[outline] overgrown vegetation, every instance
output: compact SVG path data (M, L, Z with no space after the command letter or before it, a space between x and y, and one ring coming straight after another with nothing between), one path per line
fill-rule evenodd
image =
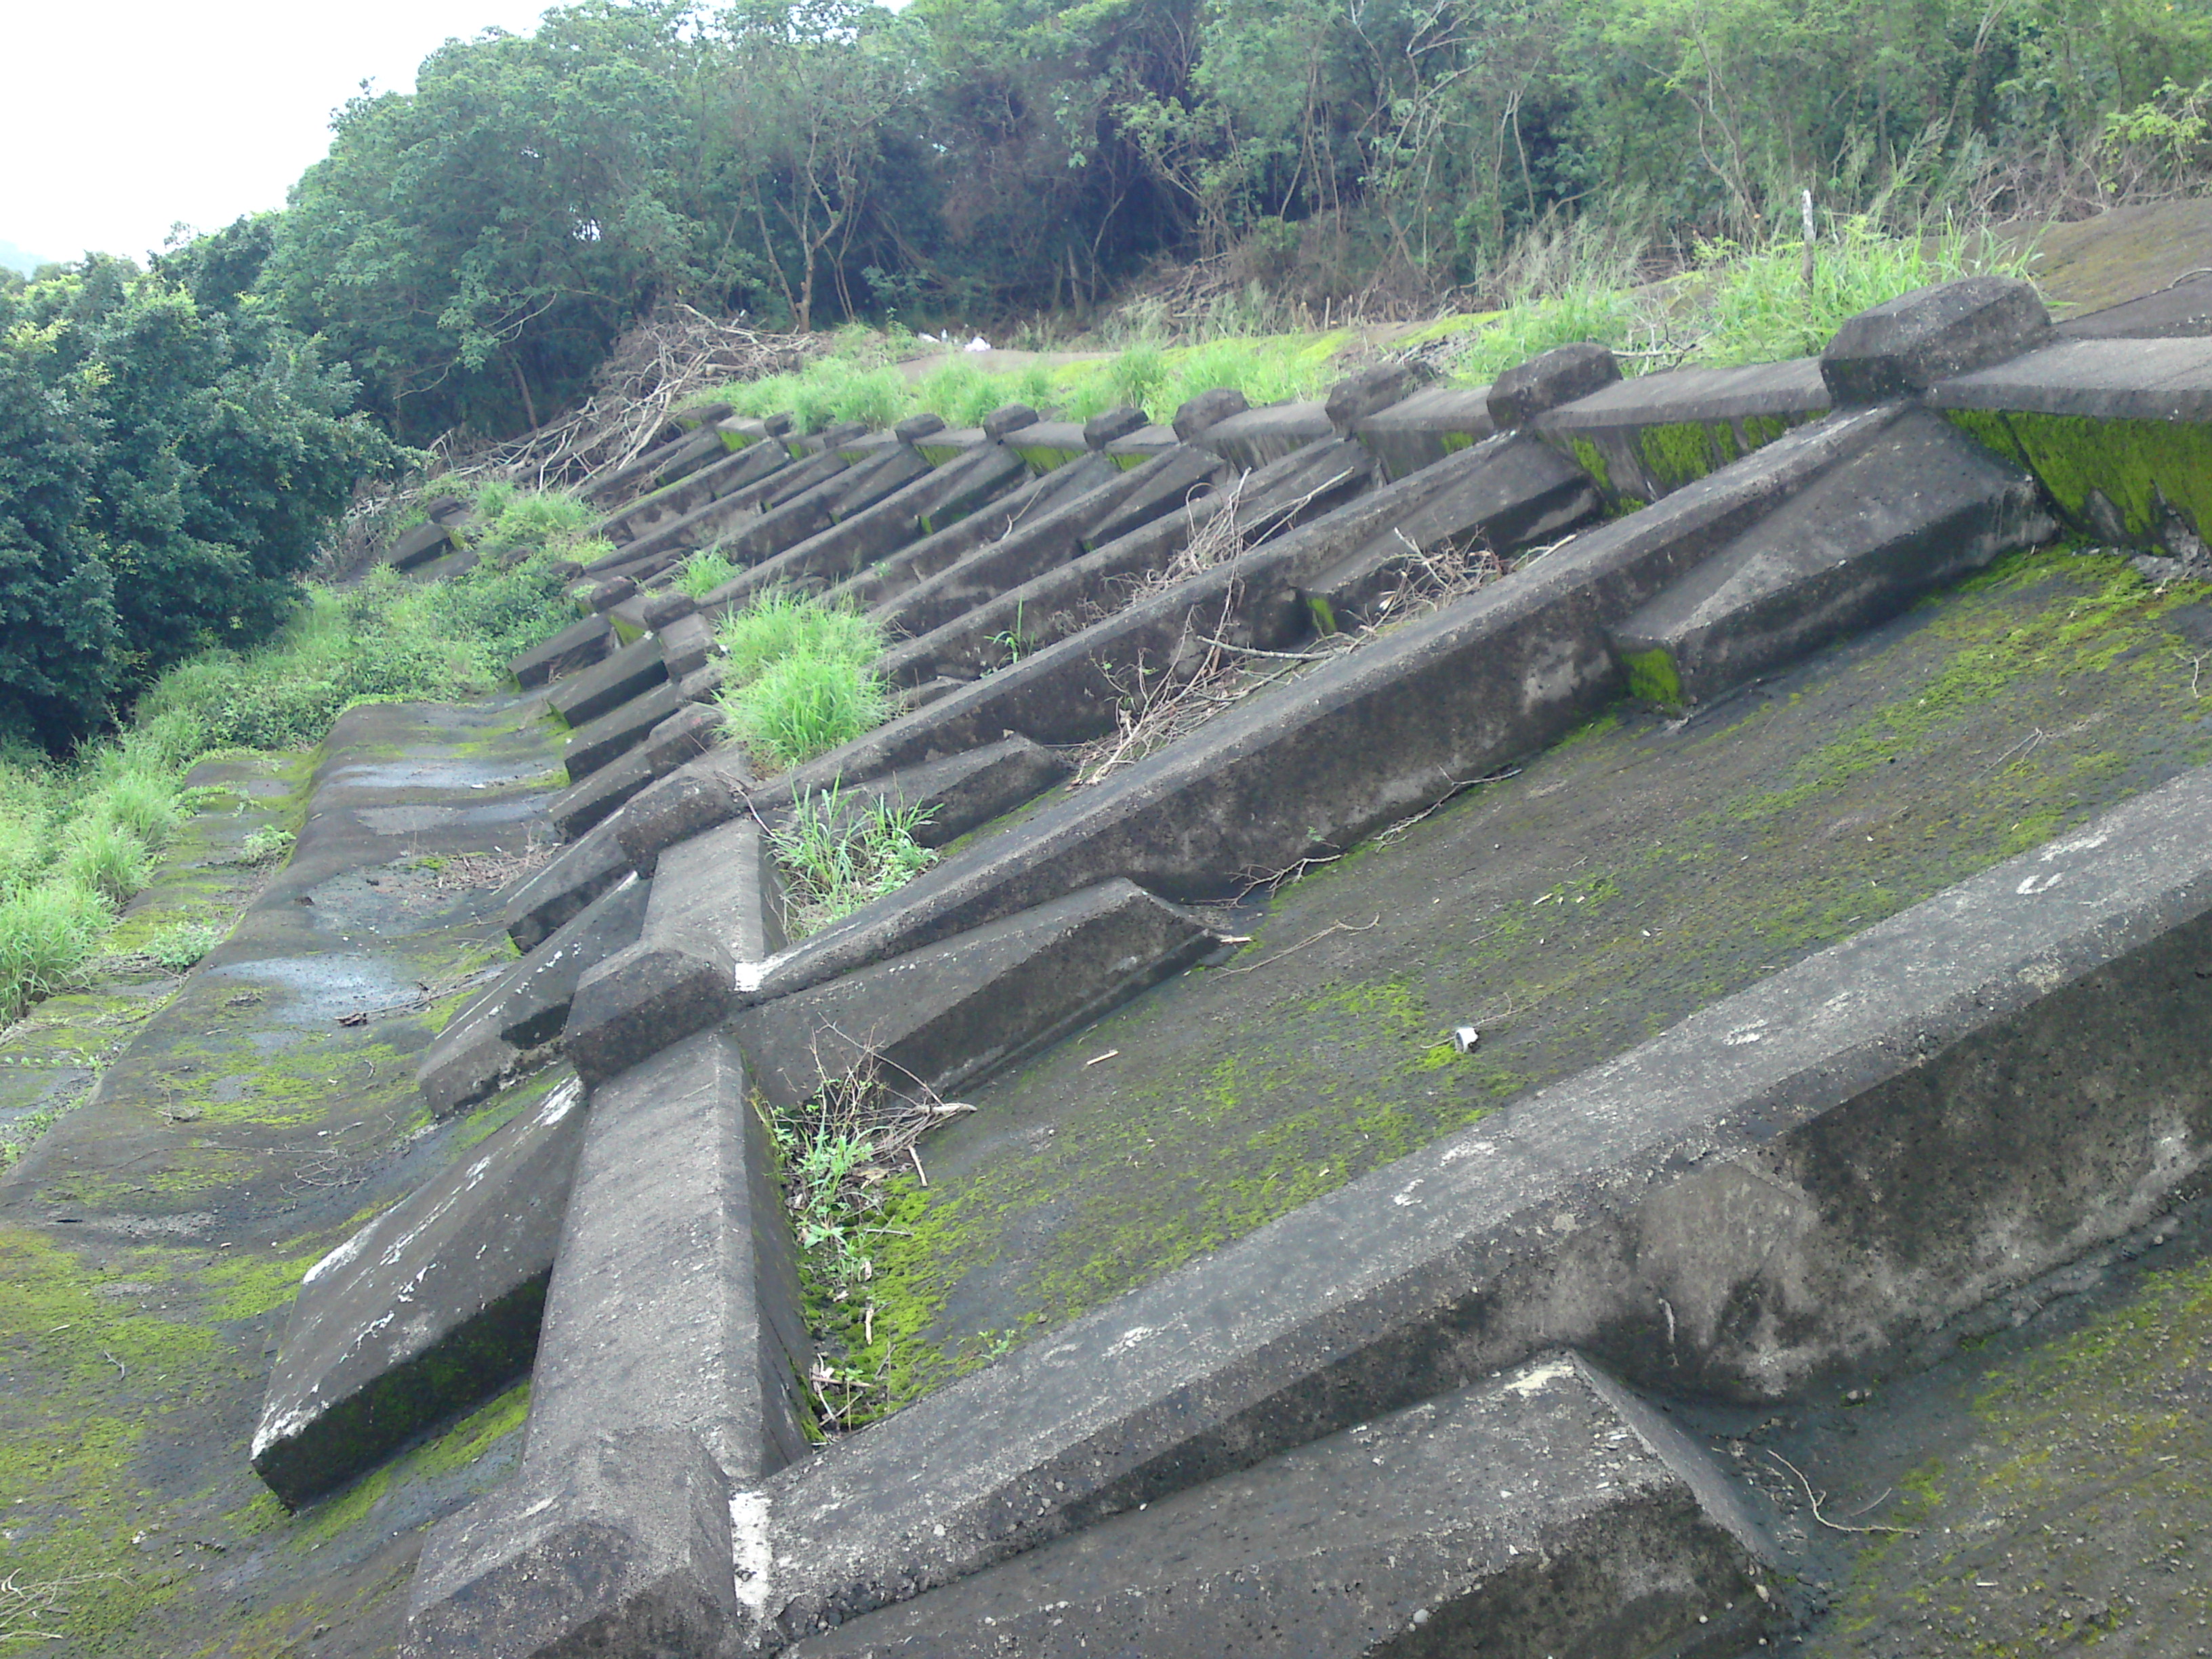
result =
M246 292L260 268L232 236L196 241L149 271L102 255L27 282L0 276L0 738L60 753L99 730L161 672L209 646L245 649L270 636L298 597L300 580L362 477L394 471L405 455L362 416L349 416L355 383Z
M84 746L64 761L20 745L0 753L0 1022L18 1018L29 1005L72 982L125 902L141 889L186 807L182 780L198 760L227 749L292 749L318 742L343 710L362 702L459 697L489 689L512 656L560 627L570 616L563 594L567 568L556 553L541 552L504 569L494 559L455 579L421 585L382 568L345 592L315 587L272 641L242 652L216 646L167 670L139 701L133 722L114 738ZM160 956L160 965L180 971L213 946L213 939L179 937ZM240 850L250 863L279 858L291 837L278 830ZM510 501L507 512L562 517L560 507Z
M885 644L879 629L860 615L779 592L770 592L723 620L717 640L726 658L721 701L728 732L772 769L785 769L839 746L884 721L892 707L890 690L872 669Z
M1410 315L1468 291L1492 304L1510 294L1530 235L1569 221L1600 227L1668 270L1692 264L1701 240L1763 248L1795 236L1801 199L1897 231L1954 212L1969 219L2075 213L2202 184L2212 86L2212 18L2203 7L2107 0L1941 0L1911 9L1863 0L1807 9L1751 0L1572 0L1541 7L1468 0L923 0L896 11L861 0L620 1L556 8L527 38L492 31L432 53L409 93L363 94L338 114L331 152L301 179L285 211L224 234L268 255L258 290L293 329L325 337L366 383L371 406L410 442L459 427L495 434L536 424L578 394L626 327L678 305L801 331L856 319L967 335L1030 319L1008 343L1037 345L1096 324L1112 301L1146 334L1272 333L1355 315ZM866 419L901 393L874 373L801 392ZM973 402L957 370L928 395L948 419Z
M885 1374L891 1364L888 1328L879 1340L872 1286L877 1240L890 1235L886 1200L905 1189L907 1175L924 1174L916 1144L932 1127L975 1109L964 1103L946 1103L927 1090L889 1086L872 1061L825 1081L820 1092L797 1109L779 1112L756 1102L777 1152L794 1232L810 1327L822 1345L806 1376L817 1411L816 1433L843 1432L860 1426L896 1403Z

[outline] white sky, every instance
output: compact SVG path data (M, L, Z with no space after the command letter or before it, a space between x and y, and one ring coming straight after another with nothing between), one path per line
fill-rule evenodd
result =
M71 259L90 248L137 258L161 246L175 221L213 231L244 213L282 205L289 185L328 149L328 118L369 77L380 90L410 90L418 62L448 37L468 38L493 24L519 33L531 30L549 0L125 0L80 8L66 0L0 0L0 237L46 259Z

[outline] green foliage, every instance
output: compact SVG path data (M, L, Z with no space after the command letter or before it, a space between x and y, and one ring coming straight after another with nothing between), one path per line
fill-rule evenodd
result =
M779 769L796 765L838 747L883 722L891 708L888 690L871 670L852 661L811 654L799 654L775 664L750 684L724 696L730 730L763 758Z
M914 834L934 816L934 806L901 807L880 799L855 812L847 803L839 787L795 799L787 822L772 834L776 854L789 879L786 896L793 902L794 937L813 932L878 896L899 888L935 861L936 854L919 844Z
M252 236L243 233L152 271L100 256L0 294L0 735L34 739L56 753L103 726L114 708L166 667L207 645L246 646L270 635L297 601L301 577L361 477L395 468L401 453L361 417L346 416L352 383L322 362L320 350L228 288L251 270Z
M67 879L21 890L0 902L0 1020L14 1020L33 1002L63 988L89 954L113 915L106 899L94 890Z
M223 930L205 923L183 922L168 926L152 936L146 943L145 952L157 965L169 972L182 973L195 966L223 940Z
M866 666L880 655L885 645L880 629L856 613L831 607L778 590L772 591L725 618L717 630L717 642L726 656L725 685L743 687L758 678L775 665L793 658L806 657Z
M738 568L725 556L710 549L693 555L676 573L672 584L676 589L695 599L702 599L738 574Z

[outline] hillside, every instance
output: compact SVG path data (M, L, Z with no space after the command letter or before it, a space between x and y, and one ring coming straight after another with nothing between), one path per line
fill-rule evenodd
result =
M100 954L5 1033L0 1193L0 1511L17 1558L0 1610L52 1653L219 1655L1154 1652L1998 1652L2083 1636L2148 1656L2192 1643L2202 1607L2208 963L2212 324L2183 262L2208 216L2190 204L2053 228L2023 251L2064 320L2014 276L1967 274L1879 303L1747 313L1766 269L1625 295L1596 331L1557 301L1426 325L900 366L890 336L810 347L778 377L713 378L785 348L722 324L684 378L488 453L514 470L394 496L366 538L367 570L263 650L171 670L121 750L181 770L183 817ZM1778 326L1817 331L1811 356L1749 356Z

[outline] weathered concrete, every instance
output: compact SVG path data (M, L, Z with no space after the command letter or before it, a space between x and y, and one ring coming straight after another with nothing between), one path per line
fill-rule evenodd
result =
M731 1489L784 1464L804 1448L794 1369L808 1354L774 1161L735 1053L712 1032L678 1044L597 1091L546 1307L523 1466L510 1486L439 1524L427 1540L410 1595L410 1651L426 1659L465 1654L544 1659L583 1652L712 1654L739 1624L732 1531L757 1523Z
M1946 377L1929 388L1929 405L1942 409L1993 410L2084 418L2212 423L2212 339L2191 337L2146 341L2123 338L2074 340L2055 343L1989 368Z
M684 520L706 505L754 483L791 463L789 456L776 444L754 444L729 454L677 483L610 514L594 527L593 533L619 544L633 543L651 532Z
M725 744L702 755L654 784L623 809L611 827L627 863L643 873L652 873L661 852L743 813L754 781L738 745Z
M1060 471L1091 473L1091 487L1038 504L1003 535L979 541L925 574L919 554L904 574L918 578L895 585L869 612L873 620L910 638L921 636L1083 552L1088 533L1130 495L1178 462L1170 455L1125 472L1097 457L1087 457ZM1179 496L1159 500L1158 512L1171 511ZM939 551L933 548L927 562L935 563Z
M665 666L658 643L648 638L641 638L620 648L597 664L556 684L547 696L547 706L578 730L666 679Z
M1771 441L1790 428L1828 412L1832 403L1817 359L1734 368L1681 369L1617 381L1541 415L1534 423L1537 432L1592 474L1617 509L1652 501Z
M1873 441L1899 413L1893 405L1809 425L1644 511L1577 538L1508 580L1482 589L1266 696L1244 702L1174 746L1036 816L1018 832L948 862L801 945L768 970L760 994L784 994L1118 874L1182 902L1235 892L1241 872L1268 872L1334 850L1442 799L1455 785L1554 741L1621 689L1622 678L1604 632L1838 459ZM1491 460L1485 450L1466 452L1146 602L812 764L866 776L859 758L942 743L979 720L1050 743L1097 733L1103 672L1141 647L1165 667L1194 615L1219 634L1240 616L1258 640L1274 580L1298 580L1301 560L1335 555L1349 531L1363 541ZM1276 627L1286 630L1304 611L1291 593Z
M1215 388L1198 393L1179 406L1170 423L1177 441L1188 443L1194 441L1206 430L1224 420L1245 412L1249 406L1243 391L1234 388Z
M1492 423L1501 430L1526 425L1559 406L1590 396L1621 378L1617 362L1608 349L1589 342L1556 347L1498 375L1489 390L1487 403Z
M2032 284L2015 278L1984 275L1918 289L1855 315L1842 325L1821 355L1820 368L1838 407L1863 406L1922 392L1942 380L2012 358L2048 343L2052 330L2047 312Z
M625 465L609 468L587 478L578 489L579 498L589 502L611 501L627 496L682 455L695 453L702 453L706 434L679 433ZM720 441L716 437L714 441L718 448Z
M1147 424L1124 436L1112 441L1104 447L1103 453L1121 467L1132 467L1167 451L1181 442L1171 426L1162 424Z
M627 568L649 562L666 568L672 556L704 548L769 507L819 484L847 466L842 457L831 453L794 462L781 443L763 443L750 452L763 458L756 464L757 476L696 507L679 520L656 526L597 562L607 569Z
M1082 457L1089 449L1083 424L1075 422L1038 421L1006 433L1002 441L1019 455L1034 473L1042 474Z
M1744 1650L1780 1622L1780 1606L1760 1592L1775 1550L1755 1516L1759 1499L1664 1416L1579 1356L1554 1353L1496 1378L1376 1419L1065 1539L969 1579L794 1644L792 1659L1021 1655L1031 1659L1121 1650L1151 1656L1535 1654L1617 1655Z
M634 868L611 827L601 826L565 848L549 863L523 879L507 896L502 908L502 922L515 949L526 954Z
M1339 631L1383 621L1391 597L1421 562L1480 547L1507 556L1524 547L1552 541L1597 516L1601 501L1587 474L1524 433L1509 433L1485 441L1491 459L1465 483L1432 498L1346 557L1319 573L1301 590L1319 631Z
M1464 388L1439 386L1416 391L1403 400L1371 412L1355 422L1352 432L1375 453L1388 478L1395 481L1492 434L1497 428L1488 412L1488 387Z
M706 665L719 654L713 629L708 619L696 614L695 603L690 609L660 623L654 631L670 680L681 683ZM690 596L674 596L688 600Z
M2063 320L2056 325L2059 339L2170 338L2212 335L2212 273L2199 272L2183 277L2160 291Z
M386 554L386 562L398 570L410 570L452 552L457 544L448 526L433 519L402 532Z
M598 963L637 941L645 919L649 886L632 876L617 883L500 976L486 991L453 1017L425 1051L416 1070L417 1086L434 1116L442 1117L489 1097L511 1082L524 1065L545 1062L541 1049L558 1037L581 975Z
M2203 562L2205 530L2212 527L2212 338L2181 337L2155 342L2096 338L2063 343L1996 367L1946 380L1930 390L1927 398L1979 441L2026 465L2078 530L2109 543L2157 549L2178 559Z
M251 1451L255 1472L291 1508L371 1467L424 1427L495 1395L529 1364L583 1131L580 1088L571 1079L468 1152L447 1171L374 1221L307 1271L287 1325Z
M687 684L685 704L651 729L638 744L555 798L548 808L548 816L564 839L574 839L599 824L652 783L714 746L720 739L724 716L717 707L704 706L690 696Z
M901 684L918 683L933 675L973 676L1004 668L1018 658L1084 632L1093 617L1122 606L1129 592L1169 568L1202 526L1231 525L1237 546L1257 545L1303 521L1318 519L1366 486L1373 471L1371 456L1350 441L1321 441L1242 477L1235 487L1198 495L1182 503L1169 492L1170 508L1140 526L966 610L941 626L884 654L878 670Z
M1083 547L1091 551L1211 493L1237 474L1235 470L1206 448L1188 445L1167 452L1155 460L1127 471L1128 487L1117 502L1100 514L1083 536Z
M890 1088L949 1093L1085 1023L1214 949L1218 939L1201 920L1127 882L1115 879L795 996L744 1010L726 1028L746 1058L753 1084L774 1106L796 1107L831 1080L872 1064Z
M912 443L921 438L944 431L946 424L943 418L933 412L926 411L905 417L890 428L891 435L900 441Z
M615 648L613 631L603 617L593 616L571 625L512 659L507 667L524 688L534 688L580 671L602 659Z
M1029 477L1021 457L1002 443L979 447L938 469L920 473L887 495L756 566L716 591L712 602L728 609L769 588L811 577L841 582L932 528L949 526ZM913 465L924 465L915 453Z
M1641 1047L1372 1173L913 1406L781 1484L775 1598L791 1634L951 1578L1091 1521L1174 1492L1568 1342L1641 1383L1770 1401L1947 1321L2156 1216L2212 1162L2212 1056L2197 1036L2212 1012L2212 773L2199 770L2104 816L2083 833L2007 862L1705 1010Z
M1324 405L1317 401L1291 401L1251 409L1209 422L1190 440L1243 469L1255 469L1281 459L1304 446L1335 434Z
M1083 424L1082 434L1085 448L1093 451L1103 451L1111 443L1143 429L1149 422L1142 409L1131 405L1121 405L1092 416Z
M659 635L665 629L696 614L696 599L681 591L662 590L650 595L640 612L640 619L646 631ZM668 653L668 640L663 637L664 656Z
M780 887L767 838L756 821L733 820L665 849L656 863L642 934L635 945L594 965L579 982L562 1036L564 1051L588 1086L594 1087L722 1018L740 968L769 958L783 943Z
M1003 539L1065 501L1118 476L1118 470L1100 458L1088 457L1024 483L944 528L929 534L835 585L825 596L826 601L871 610L887 605L910 589L987 544Z
M1834 640L1886 620L1928 592L1986 566L2000 555L2046 539L2055 528L2028 474L1985 451L1938 416L1916 410L1644 607L1613 633L1638 693L1676 710L1703 703Z
M1406 399L1437 377L1434 369L1420 361L1402 359L1378 363L1345 377L1334 386L1324 402L1324 412L1339 437L1350 437L1363 421Z
M1039 419L1038 411L1024 404L1009 404L994 410L982 420L980 429L987 440L1000 440L1017 431L1036 424Z
M653 727L681 709L684 703L677 685L665 679L572 732L563 750L563 763L572 785L580 782L641 742Z

